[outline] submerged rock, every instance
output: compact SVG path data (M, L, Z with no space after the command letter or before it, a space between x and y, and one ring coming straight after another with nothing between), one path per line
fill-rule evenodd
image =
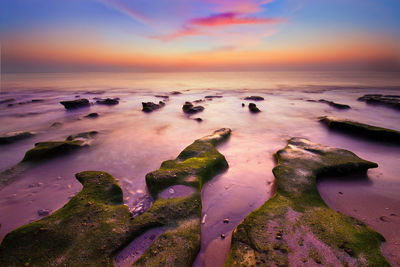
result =
M85 99L75 99L77 100L65 101L61 101L60 104L62 104L67 110L70 109L74 109L83 107L87 107L90 106L89 100Z
M119 98L108 98L104 99L100 99L96 101L97 104L106 105L115 105L119 104Z
M97 113L91 113L87 115L86 114L85 118L98 118L99 116L99 114Z
M0 145L9 144L31 137L35 135L33 132L25 131L17 131L15 132L11 132L6 134L2 136L0 136Z
M246 97L243 99L248 100L259 101L263 101L264 99L263 97L259 96L248 96L250 97Z
M351 135L355 135L358 137L362 137L376 140L377 141L391 142L395 143L400 144L400 132L395 130L379 127L374 126L353 121L324 116L319 118L321 122L327 125L331 129L336 131L340 131Z
M10 98L6 99L0 100L0 104L7 103L15 101L15 99L13 98Z
M173 91L169 94L174 95L178 95L183 94L181 92L177 91Z
M205 96L205 99L222 98L224 96L221 95L212 95L208 96Z
M194 114L200 112L201 112L205 109L204 108L203 106L195 106L190 102L185 102L185 103L182 108L183 112L187 114Z
M255 113L261 112L260 111L256 105L257 104L252 103L251 102L248 106L250 112Z
M0 257L4 266L20 266L26 264L33 266L48 266L56 263L60 266L113 266L116 251L121 251L128 243L141 235L146 231L158 227L166 227L164 233L153 237L151 245L132 266L159 266L160 262L170 266L192 266L200 247L201 186L219 172L225 170L228 166L224 157L216 150L215 145L229 137L230 129L222 129L206 137L197 140L183 151L176 159L163 162L159 170L146 175L146 181L150 191L155 198L153 206L142 214L131 218L128 207L123 204L123 192L113 177L107 173L90 171L76 174L76 178L83 184L83 190L75 196L63 207L52 214L38 221L30 223L15 230L7 235L0 246ZM163 199L157 196L160 191L170 186L179 184L192 187L194 192L188 196Z
M165 103L161 101L159 101L159 104L156 104L152 102L142 102L142 111L145 112L151 112L160 108L166 105L165 104Z
M169 99L169 96L165 95L155 95L155 97L160 98L162 98L166 100Z
M55 128L63 126L62 125L62 123L60 122L56 122L52 123L50 127Z
M194 118L194 120L198 122L202 122L204 120L201 118Z
M357 99L360 101L363 101L367 103L367 104L380 105L400 110L400 96L398 95L391 95L371 94L367 94Z
M66 139L66 141L71 141L80 139L86 141L84 140L93 139L98 133L98 131L87 131L89 132L84 132L73 135L68 136Z
M277 190L274 196L266 202L259 208L247 216L243 222L237 226L233 233L230 252L224 266L255 266L258 262L262 262L264 266L296 266L300 262L311 265L319 262L325 266L390 266L380 251L380 244L385 240L382 236L358 220L330 209L319 195L316 184L317 178L327 175L342 175L354 172L366 171L370 168L376 168L377 164L360 158L350 151L323 146L300 138L291 138L286 147L275 154L277 165L273 170L277 185Z
M332 101L329 101L324 99L321 99L317 102L325 103L331 106L332 107L339 109L349 109L352 108L348 105L336 103Z

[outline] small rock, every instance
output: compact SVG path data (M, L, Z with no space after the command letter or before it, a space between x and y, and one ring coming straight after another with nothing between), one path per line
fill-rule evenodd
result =
M62 123L60 122L55 122L49 127L56 128L62 126Z
M18 131L16 132L10 132L3 136L0 136L0 145L5 144L10 144L20 140L28 138L34 136L34 134L33 132L23 131Z
M249 107L250 112L255 113L257 113L261 111L257 108L256 104L252 103L251 104L250 102Z
M169 96L163 95L156 95L154 96L158 98L169 99Z
M87 115L86 114L85 118L98 118L99 114L97 113L91 113Z
M343 195L343 192L339 191L338 193L342 195Z
M145 112L151 112L164 106L165 106L165 103L161 101L159 101L159 104L156 104L152 102L142 102L142 111Z
M108 98L104 99L101 99L96 101L97 104L106 105L115 105L119 104L119 98Z
M169 94L173 95L177 95L182 94L181 92L177 91L173 91Z
M175 192L176 191L172 188L168 189L168 191L170 194L174 194Z
M384 216L379 217L380 220L384 222L391 222L391 221L388 217Z
M198 122L202 122L204 120L201 118L197 118L193 119L196 120Z
M190 102L185 102L185 103L182 108L183 112L187 114L194 114L200 112L201 112L205 109L204 108L203 106L192 106L194 105Z
M245 107L245 104L243 103L240 105L243 107Z
M224 97L220 95L214 95L212 96L205 96L206 99L220 98Z
M61 101L60 104L62 104L65 108L65 109L69 110L70 109L74 109L78 108L87 107L91 105L87 99L75 99L77 100L67 101Z
M226 218L222 221L226 224L228 224L230 221L230 219L228 218Z
M41 209L37 211L37 212L39 216L46 216L50 214L50 211L47 209Z
M264 99L263 97L259 96L248 96L250 97L246 97L243 99L248 100L259 101L263 101Z
M225 239L226 235L225 237L225 234L221 234L221 239Z

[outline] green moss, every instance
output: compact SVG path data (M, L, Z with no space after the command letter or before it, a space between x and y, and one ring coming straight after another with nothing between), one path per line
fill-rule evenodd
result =
M76 149L81 148L84 142L80 140L74 140L72 141L58 141L42 142L36 143L34 148L26 152L26 153L22 161L24 162L29 161L38 161L56 156L70 152Z
M293 138L289 140L288 146L276 153L277 166L273 170L277 184L277 193L259 208L246 217L244 221L238 225L233 234L231 248L225 266L250 266L247 255L254 254L261 254L268 259L266 266L289 265L289 255L296 252L306 256L318 263L329 265L340 263L351 265L349 257L362 266L390 266L380 251L380 244L384 240L382 236L361 222L355 219L332 210L325 204L318 192L316 185L316 179L321 176L328 175L337 175L360 171L365 171L369 168L377 167L377 164L361 159L351 152L346 150L331 148L312 143L304 139ZM322 242L336 259L326 258L321 245L317 242ZM277 248L282 247L288 247L286 254ZM307 241L312 238L313 242Z
M123 197L121 189L112 176L106 173L93 171L79 173L75 176L83 184L83 189L64 206L49 216L21 227L8 234L0 246L0 257L2 266L20 266L26 264L33 266L112 266L114 258L121 249L145 231L155 227L161 226L167 229L146 251L137 261L134 265L139 266L157 266L161 263L167 266L191 266L200 248L201 190L201 185L215 173L228 166L225 159L214 147L216 143L214 138L209 138L200 146L204 148L191 156L186 155L184 161L178 158L173 161L164 162L158 172L165 176L155 178L154 183L163 183L164 179L170 181L170 185L185 183L184 180L175 180L168 177L180 172L180 177L184 179L183 172L190 176L195 173L196 177L195 182L197 190L191 196L165 199L155 197L155 201L151 208L139 216L131 218L127 206L123 205ZM229 135L231 130L227 129L223 133ZM163 184L154 188L164 188ZM221 138L218 133L215 138ZM195 148L189 146L191 150Z

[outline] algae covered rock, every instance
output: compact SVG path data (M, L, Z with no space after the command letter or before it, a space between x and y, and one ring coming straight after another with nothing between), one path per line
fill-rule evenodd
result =
M130 220L128 208L123 204L122 191L112 176L103 172L91 172L76 173L76 178L83 184L83 190L75 196L63 207L52 214L38 221L30 223L15 230L7 235L0 246L0 257L2 266L113 266L110 255L127 240L129 234Z
M25 131L19 131L15 132L11 132L4 135L0 136L0 145L9 144L31 137L35 135L33 132Z
M106 105L110 106L119 104L119 98L108 98L104 99L98 99L96 102L97 104Z
M65 101L61 101L60 104L62 104L67 110L71 109L75 109L85 107L89 107L90 105L89 101L86 99L75 99L77 100Z
M378 141L391 142L395 143L400 144L400 132L395 130L379 127L374 126L353 121L331 117L324 116L319 118L321 122L328 126L332 130L344 132L349 134L371 139Z
M364 172L369 168L376 168L377 164L360 158L350 151L322 146L300 138L291 138L286 147L275 154L277 166L272 170L276 178L277 188L276 194L259 208L246 217L244 221L236 227L233 233L230 253L224 266L315 266L319 264L326 266L390 266L380 251L380 245L384 238L362 222L333 210L328 207L319 195L316 184L316 178L325 175L341 175L359 171Z
M229 137L231 129L220 129L212 134L197 140L189 146L174 160L164 162L160 169L146 176L146 181L155 197L155 202L147 211L135 217L131 215L127 206L123 205L123 199L122 190L112 176L104 172L91 171L79 173L75 176L83 184L83 189L62 208L50 215L38 221L30 223L15 230L7 235L0 246L0 259L3 266L113 266L117 254L130 242L148 230L161 227L165 230L132 266L192 266L200 247L201 187L204 182L212 178L217 172L222 171L228 167L225 158L214 147ZM159 189L181 184L193 187L192 193L181 197L175 197L166 199L158 196ZM180 175L181 180L170 181L169 177L184 169L188 171L186 177ZM159 175L169 181L167 185L159 179L148 179ZM192 181L189 185L186 181Z
M349 105L336 103L337 102L330 101L323 99L321 99L317 102L324 103L325 103L332 107L336 108L337 109L350 109L351 107Z

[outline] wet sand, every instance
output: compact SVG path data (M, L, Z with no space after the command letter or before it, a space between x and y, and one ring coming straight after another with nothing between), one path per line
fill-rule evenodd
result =
M319 122L316 117L326 115L335 116L400 130L399 112L383 107L370 106L358 101L358 97L368 93L396 94L398 90L345 87L340 89L327 86L286 86L285 90L275 89L217 89L192 88L187 92L190 82L186 81L171 88L148 90L128 88L113 88L103 93L88 94L87 91L105 89L97 87L68 90L62 88L41 90L15 89L1 92L1 99L13 97L20 101L36 98L45 100L41 102L9 107L5 104L0 105L1 135L11 131L26 130L38 132L37 136L1 147L0 154L0 171L7 169L21 160L26 150L32 148L35 142L50 140L64 140L68 135L96 129L99 133L91 146L75 153L38 164L27 171L13 183L0 190L0 241L10 231L31 221L39 219L38 210L46 209L52 212L63 206L82 187L74 178L75 173L86 170L100 170L109 172L118 179L123 189L125 202L131 209L147 194L144 177L146 173L158 169L162 161L175 158L184 148L196 139L222 127L230 127L233 131L231 139L217 149L225 156L230 166L226 172L216 177L203 187L202 196L203 203L202 246L194 266L221 266L229 250L231 232L248 214L266 201L273 193L274 178L271 171L274 166L273 154L285 146L287 138L300 136L325 145L349 149L361 157L379 163L379 168L369 171L367 179L325 179L319 183L319 189L323 198L330 207L363 221L385 236L387 241L381 249L394 266L400 261L398 233L400 226L400 196L399 163L400 147L387 144L382 144L330 132ZM93 101L93 97L121 97L120 104L112 107L93 105L89 108L67 112L57 101L75 98L75 94ZM141 101L158 102L157 94L166 94L174 90L182 91L182 95L170 95L165 107L148 114L141 111ZM202 99L205 111L188 118L181 109L184 102ZM256 103L262 113L250 114L244 96L261 95L266 99ZM335 109L323 103L307 102L311 100L324 99L350 105L352 109L345 111ZM96 119L88 119L83 116L96 111L101 115ZM224 97L205 101L204 96L218 94ZM61 127L49 127L55 122L62 122ZM202 117L202 122L193 121L194 117Z

